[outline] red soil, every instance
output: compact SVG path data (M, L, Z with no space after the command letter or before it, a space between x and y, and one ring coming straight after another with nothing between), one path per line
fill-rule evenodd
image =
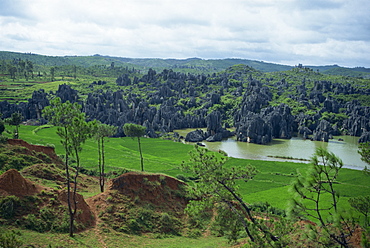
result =
M0 175L0 196L5 196L14 195L20 197L22 197L30 195L34 195L39 193L43 190L51 191L51 189L36 184L29 180L24 178L16 169L11 169ZM82 195L76 193L76 198L78 211L76 216L76 220L84 225L84 227L89 227L95 224L94 218L89 206L85 201ZM58 199L62 205L67 206L67 195L66 191L58 191ZM72 201L72 207L74 204Z
M82 195L81 195L77 193L76 196L77 207L78 211L76 216L76 220L81 223L83 223L86 227L93 226L95 223L92 212L89 205L87 204ZM68 206L67 191L63 190L64 191L59 191L58 195L58 199L63 205ZM70 193L70 197L72 205L73 209L75 205L73 199L73 195L74 194Z
M33 195L41 192L41 190L45 188L41 186L36 184L29 180L22 177L22 176L18 171L14 169L11 169L0 175L0 196L4 196L13 195L20 197L28 195Z
M28 143L27 142L20 139L8 139L7 142L11 145L17 145L25 147L32 151L39 152L41 152L47 155L52 159L53 163L61 163L61 159L57 156L53 147L49 147L37 145L33 145Z
M187 200L180 194L176 194L175 191L180 191L182 186L185 186L186 184L172 177L167 176L158 174L149 174L134 172L128 172L114 179L109 182L108 190L116 190L120 193L124 195L129 196L133 200L137 197L143 202L148 202L153 204L157 206L163 206L175 210L179 210L184 208L187 204Z

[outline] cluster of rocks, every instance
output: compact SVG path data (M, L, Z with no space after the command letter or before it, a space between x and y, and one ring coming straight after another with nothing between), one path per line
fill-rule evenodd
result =
M49 101L47 97L47 93L42 89L36 91L34 91L31 98L26 102L21 102L18 104L12 104L7 101L1 101L0 104L0 111L2 114L2 118L7 118L11 116L13 112L14 113L18 112L22 114L26 120L35 119L42 121L40 122L44 122L46 121L42 119L42 115L41 112L44 107L50 105Z
M222 127L221 114L219 111L213 111L215 112L211 112L206 118L207 130L205 133L203 130L199 129L196 130L188 133L185 138L185 141L192 142L199 142L205 140L209 142L213 142L220 141L224 139L236 135L232 132Z
M298 101L319 106L322 104L323 108L314 115L306 115L303 113L298 114L295 118L296 122L298 125L298 133L302 134L304 138L309 138L316 141L327 141L336 135L364 136L358 142L368 142L370 139L365 135L370 129L370 107L363 106L356 100L353 101L340 103L336 100L330 97L324 97L322 93L332 92L345 95L356 94L370 95L370 90L365 90L361 91L350 86L337 83L334 84L327 81L316 81L314 87L308 97L306 94L301 94ZM341 114L342 119L331 120L331 119L323 120L323 112L334 114ZM296 90L302 93L302 88Z
M287 104L271 105L273 98L272 88L276 89L277 95L282 95L286 91L291 89L292 85L283 79L274 83L272 78L265 79L263 83L251 76L257 72L249 67L244 67L237 70L230 69L221 74L205 75L196 75L164 70L159 73L151 69L140 78L127 73L118 77L116 81L118 86L125 86L125 90L112 91L94 90L95 85L105 85L105 81L94 82L89 86L93 92L88 94L85 100L80 102L82 109L90 120L96 119L104 123L119 127L116 136L124 136L122 126L126 123L135 123L145 126L149 137L158 137L159 133L171 132L176 129L191 128L197 129L186 136L185 140L193 142L208 141L220 141L235 134L238 141L266 144L275 138L290 139L295 132L313 140L327 141L334 135L346 134L356 136L361 136L360 142L370 141L370 107L361 106L358 101L339 102L326 93L339 94L362 94L369 95L370 91L357 89L348 84L333 83L329 81L316 81L312 88L307 87L305 80L293 89L295 93L287 96L303 106L321 108L317 113L309 115L302 112L296 115L292 115L292 110ZM6 101L0 102L0 110L4 118L10 117L13 112L20 112L27 119L37 119L40 123L44 123L41 112L44 107L49 105L50 96L60 97L62 101L79 102L78 92L68 85L62 84L56 92L47 93L43 90L35 91L29 101L16 104L11 104ZM240 105L226 105L221 101L225 91L234 98L243 96ZM232 111L235 132L230 132L224 123ZM343 118L335 121L323 118L323 113L340 114ZM201 128L208 128L204 132Z
M269 105L272 99L272 95L269 88L265 86L257 80L252 80L245 92L242 103L239 109L234 116L234 124L236 128L236 132L237 140L262 144L267 144L274 138L283 138L290 139L295 132L296 132L311 140L328 142L333 136L345 134L355 136L361 136L358 142L366 142L370 141L370 107L363 106L357 101L340 103L336 100L330 97L325 97L324 93L332 92L345 95L354 94L370 95L370 90L360 90L356 89L349 84L345 85L328 81L315 81L313 89L307 89L305 82L295 88L297 94L288 96L307 107L313 106L317 107L322 106L321 110L313 115L309 115L302 112L295 116L291 115L291 109L287 105L273 106ZM275 84L279 95L291 86L284 80ZM325 112L333 114L340 114L343 119L333 120L322 119Z
M290 139L292 136L294 117L291 113L290 107L284 104L277 106L267 106L272 99L272 94L268 87L262 85L259 81L253 80L249 85L244 95L240 108L234 116L234 121L236 129L236 136L238 141L249 142L260 144L266 144L272 141L273 138L281 138Z
M191 128L201 128L208 127L208 131L202 135L203 139L214 141L223 139L219 137L229 137L232 133L221 127L223 115L218 111L209 113L208 109L214 105L220 103L222 91L207 93L211 90L207 86L219 82L215 79L201 75L196 75L174 72L171 70L165 70L158 74L154 70L150 69L147 74L143 75L139 80L136 76L132 81L128 75L122 75L115 81L118 85L129 86L132 90L137 82L141 82L139 87L147 93L145 99L133 93L126 94L122 91L113 92L109 90L105 92L101 90L94 93L89 93L86 100L83 104L83 110L90 119L96 119L104 123L119 126L117 136L123 136L122 126L128 122L132 122L145 126L149 137L158 137L158 133L170 132L176 129ZM184 113L187 109L196 108L192 113ZM177 103L181 100L181 106ZM199 97L205 94L205 97Z
M69 101L73 103L78 101L78 92L69 86L70 85L61 84L55 94L53 92L47 93L42 89L33 92L32 97L26 102L22 102L18 104L11 104L6 101L0 101L0 111L3 118L7 118L11 116L11 114L17 112L21 113L25 120L38 120L41 125L47 121L42 118L42 111L46 106L50 105L49 99L49 95L55 95L56 97L60 97L62 102Z

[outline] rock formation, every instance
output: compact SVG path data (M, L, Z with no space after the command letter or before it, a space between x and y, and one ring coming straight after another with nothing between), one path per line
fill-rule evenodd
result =
M94 82L90 84L91 92L83 100L78 98L78 92L69 85L62 84L55 93L47 93L42 90L35 91L29 101L16 104L11 104L6 101L0 102L0 110L4 118L9 118L13 112L20 112L28 120L35 120L39 123L46 123L42 117L41 112L44 107L49 105L49 98L59 96L63 101L78 102L82 105L82 110L90 120L96 119L104 123L119 127L116 136L124 136L122 126L129 122L146 126L148 137L158 137L161 133L170 132L176 129L191 128L208 128L202 135L197 131L189 135L188 139L199 141L201 137L210 141L219 141L234 134L223 128L226 122L236 128L237 140L262 144L270 142L274 138L291 138L294 131L306 138L326 141L333 135L346 134L356 136L361 136L370 129L370 107L362 106L359 101L346 102L334 97L339 93L341 97L352 94L369 95L370 90L346 84L322 80L313 81L309 78L300 79L300 84L295 84L283 76L276 80L272 77L263 79L264 75L250 67L239 65L228 69L221 73L209 75L176 72L167 69L158 73L150 68L147 73L140 76L136 70L128 70L116 79L116 83L121 89L116 91L97 89L96 85L106 85L105 81ZM278 105L274 101L280 96L284 96L289 105L284 104ZM289 107L291 102L299 105L293 109ZM314 113L307 113L299 109L314 110ZM292 110L300 112L293 116ZM334 118L322 118L325 115ZM242 101L236 100L242 96ZM236 99L232 103L231 97Z

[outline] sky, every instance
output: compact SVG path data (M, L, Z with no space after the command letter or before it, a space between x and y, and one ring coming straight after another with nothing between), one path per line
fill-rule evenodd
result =
M196 57L206 59L241 58L290 65L331 65L336 64L347 67L370 67L370 0L211 0L57 0L0 0L0 50L56 56L75 55L79 56L96 54L132 58L169 58L182 59Z

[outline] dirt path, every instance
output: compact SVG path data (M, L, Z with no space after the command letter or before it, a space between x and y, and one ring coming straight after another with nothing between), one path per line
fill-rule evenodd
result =
M105 242L106 237L102 231L99 227L101 223L103 223L99 216L99 211L97 206L102 206L102 204L107 204L105 203L107 195L105 192L100 194L86 199L87 204L90 206L91 211L94 215L95 221L94 231L99 242L102 246L100 247L107 248L108 248L107 244Z

